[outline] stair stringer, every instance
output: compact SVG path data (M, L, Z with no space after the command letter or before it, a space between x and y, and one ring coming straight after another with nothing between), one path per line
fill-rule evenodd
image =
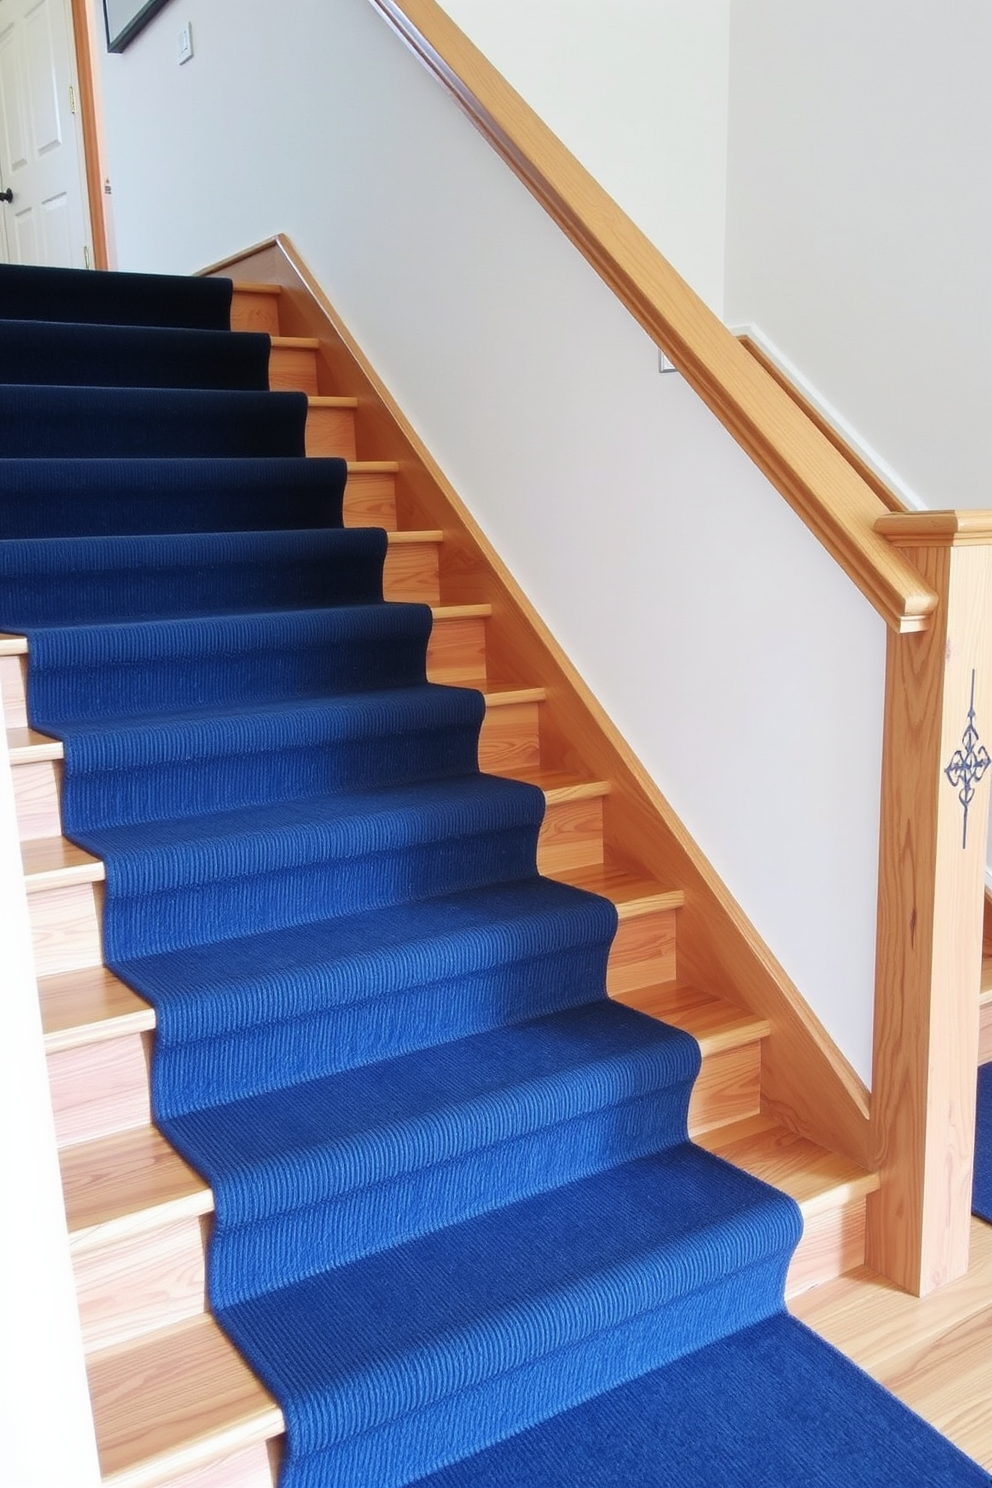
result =
M762 1104L784 1125L869 1167L869 1091L567 657L404 415L287 236L280 234L202 271L279 285L282 334L318 338L318 382L320 393L358 392L356 433L366 459L398 461L397 499L399 526L443 529L441 580L445 603L490 602L493 616L487 646L491 676L504 685L540 683L548 692L541 723L542 757L554 768L591 770L611 783L604 811L604 850L635 862L660 881L684 886L685 902L679 921L679 976L714 994L725 994L772 1025L762 1053Z

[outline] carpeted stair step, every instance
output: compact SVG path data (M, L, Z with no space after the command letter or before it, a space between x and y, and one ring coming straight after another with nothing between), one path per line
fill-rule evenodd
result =
M71 1243L84 1336L89 1350L99 1350L202 1314L205 1283L205 1219L214 1207L211 1190L154 1128L146 1127L66 1150L61 1154ZM785 1292L791 1296L850 1268L850 1253L839 1247L829 1252L820 1233L822 1215L847 1215L877 1183L871 1176L763 1118L727 1127L725 1138L712 1133L706 1146L721 1157L731 1153L735 1165L791 1195L802 1211L805 1231L789 1269Z
M102 964L39 978L39 992L46 1051L51 1055L155 1029L154 1008ZM671 981L667 986L652 986L639 1002L637 993L629 995L630 1005L690 1032L700 1045L704 1058L768 1035L767 1021L742 1012L727 1002ZM659 913L674 917L683 899L680 891L660 891L656 885L621 870L602 867L594 872L587 869L561 875L565 882L597 892L614 903L620 925L608 952L612 963L623 926Z
M305 452L308 401L305 394L128 388L94 388L0 385L0 417L8 457L83 457L132 459L150 457L245 457L302 456Z
M111 625L36 629L31 636L30 710L32 726L50 733L101 717L126 718L194 707L208 698L220 710L236 702L271 703L326 696L335 691L379 690L425 680L424 652L433 624L429 607L381 603L370 600L314 610L253 613ZM373 532L370 545L385 545Z
M234 335L228 331L67 324L69 323L0 319L0 384L193 389L264 390L269 388L270 339L258 334Z
M8 754L13 770L14 795L21 841L62 835L60 791L64 742L26 727L7 729ZM486 710L479 739L479 766L483 771L512 775L516 769L534 771L540 756L538 710L545 697L543 688L495 690L483 695Z
M241 532L11 540L0 543L0 628L87 625L127 625L146 620L305 609L374 602L382 598L382 570L387 544L385 533L376 529L327 529L272 532Z
M0 318L4 319L198 329L229 330L233 288L230 278L197 278L122 272L107 273L6 264L0 266Z
M342 461L274 457L262 463L254 459L162 458L150 459L5 459L0 462L0 539L32 538L43 528L46 539L137 535L167 532L210 533L341 527L346 466Z
M239 1347L265 1363L266 1382L283 1402L295 1454L306 1459L299 1483L364 1481L391 1488L570 1406L775 1311L802 1220L791 1201L688 1144L680 1144L256 1298L219 1307L224 1327ZM305 1330L307 1351L280 1345Z
M600 1000L428 1047L383 1062L173 1116L162 1123L165 1134L196 1166L213 1188L216 1215L210 1262L212 1296L231 1305L508 1204L683 1141L689 1089L699 1065L699 1048L685 1035Z

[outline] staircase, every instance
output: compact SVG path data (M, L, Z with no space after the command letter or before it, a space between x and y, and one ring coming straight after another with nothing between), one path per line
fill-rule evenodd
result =
M232 1348L206 1311L204 1261L214 1203L210 1189L151 1125L148 1066L155 1025L154 1010L102 965L100 921L104 864L61 836L59 793L62 745L29 729L24 698L29 652L24 637L0 637L0 674L71 1243L104 1482L123 1488L259 1488L274 1481L283 1424L278 1406ZM427 661L430 680L480 689L486 700L479 759L483 770L536 784L548 803L537 859L542 874L610 898L620 918L607 969L610 995L697 1038L703 1062L690 1104L690 1133L700 1145L791 1194L802 1210L806 1228L789 1272L787 1294L794 1295L863 1262L865 1199L878 1183L873 1175L790 1131L761 1111L761 1048L771 1025L735 1002L734 989L686 986L678 973L679 884L656 882L630 851L604 844L604 813L612 785L556 748L555 699L538 675L527 685L501 678L493 638L501 617L484 582L469 596L443 559L445 531L401 528L396 488L412 478L397 462L363 460L359 399L349 387L320 394L319 338L281 335L279 287L247 283L236 285L231 328L270 334L269 387L308 394L307 453L347 459L346 526L380 526L388 531L385 598L429 604L435 617ZM986 991L986 1036L992 1026L992 999Z

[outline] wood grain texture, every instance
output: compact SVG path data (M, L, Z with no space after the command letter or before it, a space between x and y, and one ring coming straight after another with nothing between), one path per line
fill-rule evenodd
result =
M396 495L396 463L388 461L350 462L344 500L344 526L349 527L378 526L392 532L397 526Z
M282 1432L282 1412L210 1318L203 1316L134 1343L91 1356L88 1371L104 1484L119 1488L145 1488Z
M978 1027L976 1004L980 980L989 778L977 784L965 837L963 804L945 772L962 743L974 689L975 724L982 739L992 735L992 545L971 542L980 514L921 513L918 528L929 545L906 547L941 600L931 630L919 636L889 636L883 750L872 1116L873 1151L883 1187L868 1203L867 1259L873 1269L922 1295L966 1272L968 1260ZM917 516L892 514L882 524L905 542Z
M25 668L24 656L0 652L0 691L2 695L4 721L7 729L27 728ZM26 644L22 649L26 655Z
M914 569L881 542L873 524L885 507L839 452L772 377L755 362L612 199L433 0L371 0L374 5L459 106L690 384L892 627L903 630L924 628L936 600Z
M12 776L19 838L21 842L41 838L57 837L61 835L61 818L59 796L62 766L58 760L46 759L17 762L12 758Z
M101 920L103 884L81 883L30 895L28 901L36 973L41 977L97 965L102 962Z
M134 1236L130 1236L74 1254L73 1265L82 1333L86 1352L104 1349L203 1314L206 1310L205 1252L207 1219L192 1217Z
M26 890L29 895L39 894L74 885L101 882L105 877L105 869L102 861L62 836L22 840L21 851Z
M60 1148L88 1142L133 1128L146 1126L151 1121L148 1071L150 1048L148 1034L132 1034L102 1043L59 1051L48 1056L48 1071L57 1140Z
M867 1201L863 1198L850 1201L837 1208L826 1208L804 1218L803 1234L789 1267L785 1288L785 1298L789 1300L855 1269L864 1264Z
M979 999L979 1036L978 1061L980 1065L992 1061L992 959L983 959L982 984Z
M81 1253L160 1226L212 1212L214 1199L207 1185L156 1129L147 1124L63 1150L59 1156L72 1253Z
M250 285L236 282L232 299L230 323L232 330L257 332L275 336L280 334L279 301L279 288L272 285Z
M396 533L391 535L383 572L383 592L386 599L392 601L440 604L439 554L438 549L444 534L425 535ZM418 542L408 539L421 538Z
M326 401L311 398L306 425L306 453L308 457L332 456L351 461L356 459L355 421L353 408L336 400Z
M540 706L543 699L543 689L533 689L539 695L532 699L506 703L506 697L514 698L517 694L487 694L487 708L479 740L479 766L484 771L500 774L511 774L535 770L540 764Z
M53 1053L62 1049L75 1048L128 1034L151 1031L155 1025L155 1010L107 968L101 965L40 978L38 988L46 1052Z
M737 1048L725 1049L708 1057L703 1063L693 1088L689 1106L689 1134L697 1140L710 1130L759 1114L761 1102L761 1044L756 1041Z
M866 1266L790 1301L790 1310L956 1442L960 1447L992 1470L992 1358L989 1329L992 1311L992 1227L974 1218L971 1224L971 1261L966 1275L924 1298L915 1298Z
M291 338L284 338L281 345L273 338L269 361L268 373L269 389L273 391L299 391L315 396L318 391L316 356L316 348L286 344Z
M442 527L441 588L445 601L474 600L483 594L492 602L493 616L486 647L488 676L500 685L544 684L550 705L542 709L542 761L610 778L611 790L603 818L609 855L639 861L656 883L683 886L687 902L679 924L680 967L683 975L717 994L733 987L735 1001L770 1020L773 1032L764 1049L763 1092L789 1124L822 1143L837 1145L857 1162L868 1163L868 1091L699 850L655 784L548 631L375 372L287 238L279 236L215 268L279 283L282 329L292 335L314 335L320 339L319 374L322 391L357 393L356 437L363 455L397 462L397 519L403 527ZM479 683L480 675L452 679Z
M169 1477L160 1488L276 1488L284 1438L280 1437L258 1443L177 1477Z

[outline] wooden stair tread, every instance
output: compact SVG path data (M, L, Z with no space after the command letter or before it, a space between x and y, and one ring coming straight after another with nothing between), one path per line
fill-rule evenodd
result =
M279 335L270 335L271 348L290 350L318 350L320 345L319 338L313 337L295 337Z
M358 409L358 399L355 397L308 394L308 403L311 408L325 408Z
M7 728L7 742L8 754L11 765L49 760L63 759L64 749L63 742L29 727Z
M149 1031L155 1027L155 1011L149 1004L105 966L94 966L40 978L38 986L46 1053L50 1053L136 1032Z
M203 1315L132 1342L90 1356L88 1371L103 1482L116 1488L146 1488L248 1445L282 1433L284 1426L280 1409L210 1316Z
M739 1008L725 1000L694 987L676 983L666 983L619 995L612 999L689 1033L697 1040L704 1056L740 1046L770 1036L771 1026L768 1020Z
M145 1125L64 1149L59 1153L71 1249L77 1252L178 1219L213 1212L213 1196L207 1184L153 1126Z
M711 1130L695 1138L697 1144L790 1195L807 1217L863 1197L879 1188L878 1176L798 1135L765 1116L757 1116Z
M506 777L536 786L543 791L549 803L558 803L571 800L593 799L609 793L609 781L584 778L562 771L534 767L512 770Z
M275 284L259 281L242 281L234 280L233 285L233 293L253 294L275 296L281 295L281 286Z
M63 837L47 837L27 840L21 843L21 853L27 891L30 893L75 883L103 881L105 870L102 861Z
M609 862L559 871L547 876L612 900L616 906L621 919L653 913L660 910L678 909L684 905L684 892L679 889L665 889L654 880L623 865Z

